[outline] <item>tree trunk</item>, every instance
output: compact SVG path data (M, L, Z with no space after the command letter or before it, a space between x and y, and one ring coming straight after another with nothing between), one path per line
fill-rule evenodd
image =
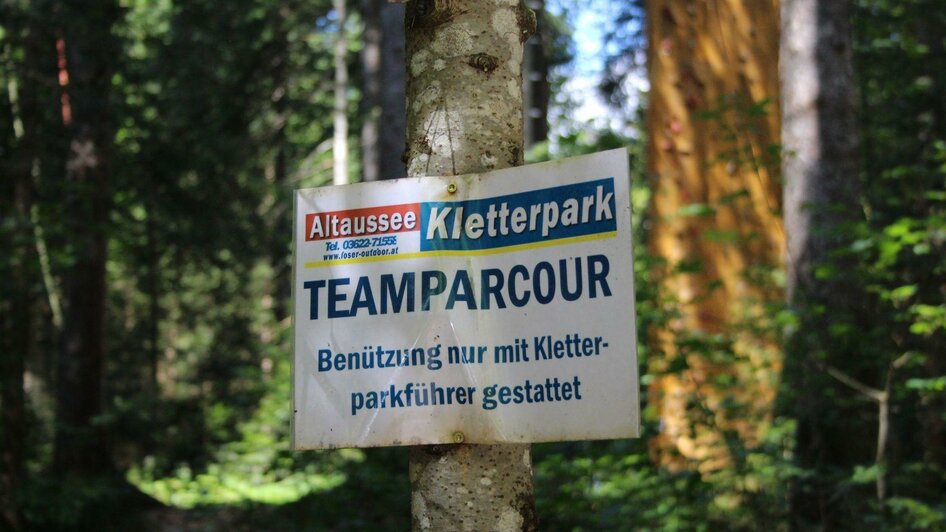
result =
M346 0L334 0L333 5L336 18L336 32L334 44L334 66L335 70L334 85L334 100L333 175L333 185L339 185L348 184L348 132L347 101L348 79L347 65L346 4Z
M406 101L405 88L406 84L405 53L405 5L399 4L385 3L381 10L382 43L380 72L381 76L381 127L379 131L379 173L382 179L398 178L406 176L406 169L403 157L406 145Z
M832 484L828 469L846 468L871 459L870 434L860 434L851 423L854 417L840 405L841 398L823 393L829 386L821 368L826 362L843 370L860 355L831 335L831 323L856 323L865 306L855 279L847 273L818 278L814 273L819 266L845 267L832 258L832 253L847 242L843 226L859 219L858 132L855 124L856 94L853 77L851 27L852 2L845 0L782 0L781 70L784 156L784 200L787 237L787 277L788 299L799 320L797 330L788 338L786 376L797 422L796 455L799 465L813 473L812 480L800 480L793 489L792 512L798 527L838 528L844 525L838 488ZM830 319L823 311L830 308Z
M120 11L113 2L97 2L93 5L64 6L62 10L63 30L70 113L66 114L72 134L66 171L64 218L73 262L64 274L64 316L63 347L58 364L56 399L57 404L54 469L63 473L103 471L107 466L107 447L102 428L95 425L95 419L102 411L102 384L105 353L105 337L107 232L110 204L109 176L113 131L110 121L109 89L112 77L112 61L119 53L110 30Z
M267 170L267 177L271 180L273 192L275 196L270 216L267 224L272 235L269 246L271 263L274 271L272 280L273 312L277 321L282 321L290 315L291 299L291 263L287 259L290 250L283 236L290 233L292 229L292 209L285 206L291 204L292 186L289 179L287 126L290 118L288 72L290 67L289 18L291 14L288 7L282 7L277 10L276 49L272 74L273 92L271 98L275 115L272 148L274 152L270 166Z
M31 297L35 257L31 251L32 232L30 224L31 178L28 165L15 173L13 216L16 222L11 235L13 260L11 278L13 291L9 306L4 303L0 308L0 329L6 337L0 347L3 351L0 355L0 424L2 439L0 446L0 524L12 530L19 530L22 526L17 498L25 475L26 406L24 392L25 361L30 351L33 337Z
M778 0L647 0L648 66L651 87L647 121L650 134L649 165L653 183L652 217L655 221L649 244L655 255L667 260L668 271L662 276L660 290L678 301L680 315L654 336L662 356L649 360L651 372L659 376L650 387L650 401L658 408L662 428L652 447L661 462L681 467L694 460L707 469L722 467L741 454L726 448L722 433L732 430L752 446L769 420L780 368L777 338L761 338L748 330L765 330L769 304L782 301L784 296L765 272L777 270L782 261L783 235L780 213L779 163L776 154L779 141L778 91ZM713 346L715 335L733 340L731 345ZM738 409L728 413L726 405L736 403Z
M35 273L39 267L32 247L33 237L31 221L32 192L33 186L32 171L36 153L36 87L33 81L36 58L35 36L28 30L14 26L9 28L14 40L22 37L23 60L15 63L17 67L8 83L8 90L16 148L9 170L13 178L12 218L14 222L9 241L5 241L13 259L10 274L12 292L8 304L0 305L0 330L5 337L0 346L4 350L0 357L0 458L0 525L13 530L22 529L22 521L17 498L25 478L27 417L24 389L25 364L33 345L33 309L32 302Z
M363 10L365 22L364 45L362 52L363 82L362 106L364 118L362 130L362 157L363 179L369 181L405 177L405 167L402 158L405 146L406 113L404 88L405 78L404 5L390 3L386 0L363 0Z
M381 179L379 164L380 91L381 87L380 73L382 41L381 10L386 3L385 0L362 0L362 17L364 22L363 39L363 47L361 53L362 81L361 110L363 122L361 130L361 145L362 179L365 183Z
M488 171L522 164L522 89L521 68L524 42L535 30L535 15L522 4L516 6L505 0L414 0L408 4L406 16L408 81L407 135L408 141L407 163L409 176L455 175ZM481 445L460 445L412 447L409 456L414 530L534 530L536 526L532 485L531 452L529 444Z
M548 79L549 68L546 50L550 45L548 31L543 25L544 18L545 0L528 0L528 6L536 13L537 21L537 32L525 43L524 60L523 99L524 115L524 145L527 151L537 143L544 141L548 138L548 112L550 96L550 87Z

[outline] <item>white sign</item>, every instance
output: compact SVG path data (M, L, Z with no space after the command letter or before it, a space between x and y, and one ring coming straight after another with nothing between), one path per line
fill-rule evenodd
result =
M534 442L634 437L640 434L628 166L627 152L620 150L477 175L415 178L296 191L295 202L293 297L293 448L298 449L456 443Z

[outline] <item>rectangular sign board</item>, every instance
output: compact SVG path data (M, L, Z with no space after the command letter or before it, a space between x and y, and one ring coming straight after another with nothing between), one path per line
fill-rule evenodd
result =
M297 191L295 196L293 278L293 449L306 449L456 443L536 442L634 437L640 434L629 184L627 151L619 150L476 175L414 178Z

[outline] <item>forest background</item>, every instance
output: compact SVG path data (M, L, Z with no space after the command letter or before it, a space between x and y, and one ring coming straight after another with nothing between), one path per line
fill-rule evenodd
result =
M946 104L946 11L939 0L675 0L530 0L540 30L526 45L524 86L527 162L623 147L631 153L644 436L639 440L536 444L534 463L539 525L546 530L913 529L946 529ZM102 529L408 529L411 520L405 448L294 453L289 450L289 249L293 189L404 175L404 5L336 0L105 0L94 2L1 0L0 22L0 528L19 530ZM819 86L815 135L798 124L809 110L794 97ZM795 53L808 35L814 47L812 71ZM589 121L590 78L605 114ZM815 19L802 17L804 4L818 5ZM593 58L576 52L597 38Z

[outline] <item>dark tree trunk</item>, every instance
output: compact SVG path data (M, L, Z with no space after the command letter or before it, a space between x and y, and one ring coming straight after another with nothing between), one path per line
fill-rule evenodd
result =
M361 112L363 117L361 132L361 140L362 180L367 182L380 180L379 155L379 130L380 124L379 99L381 86L380 79L382 29L380 19L380 12L384 4L384 0L362 0L362 16L364 21L363 48L361 52L362 84Z
M799 319L798 329L790 335L786 349L786 394L798 423L796 456L799 466L813 473L811 480L798 480L792 491L792 513L795 527L829 529L844 527L844 500L831 470L845 471L857 464L873 461L873 427L866 427L843 398L853 395L826 375L825 367L834 366L850 373L860 354L855 346L830 334L832 323L856 324L863 318L865 298L849 273L816 277L818 267L829 266L842 273L850 265L832 255L850 242L845 227L859 219L858 130L855 123L856 95L853 73L851 18L853 3L847 0L783 0L782 7L781 67L784 158L784 214L787 237L788 300Z
M0 524L17 531L21 526L17 497L24 478L26 421L24 386L25 361L32 343L32 313L31 296L33 257L29 243L31 236L29 221L30 197L30 175L27 167L25 174L18 170L14 177L14 215L16 222L12 237L13 261L11 275L13 293L9 306L3 305L0 310L4 315L0 320L2 333L5 337L3 352L0 356L0 431L2 438L0 445L0 519Z
M365 181L405 177L406 171L402 158L405 147L406 114L405 103L405 60L404 5L390 3L385 0L362 0L362 10L365 21L364 42L361 58L363 74L363 88L362 113L365 118L361 134L363 177Z
M106 265L110 198L109 179L113 133L110 117L109 88L112 76L112 61L119 54L111 30L119 12L116 3L105 1L90 4L62 5L63 36L69 81L66 88L72 113L66 120L72 133L66 171L64 221L72 261L64 276L64 323L62 350L58 365L56 393L56 430L54 454L54 469L61 473L98 472L107 469L107 445L102 428L95 424L95 419L102 411L102 384L105 359Z
M290 14L288 8L281 8L278 13L277 51L274 57L273 80L273 109L276 115L273 141L272 180L276 197L271 220L270 259L274 269L273 284L273 309L275 318L280 321L289 316L291 301L291 264L287 259L290 251L284 236L292 232L292 209L284 206L291 205L292 185L289 181L286 130L290 114L289 105L289 90L287 78L290 58L290 45L288 39L288 18Z
M158 379L160 352L159 340L161 312L160 299L160 257L157 233L156 208L154 200L156 193L155 178L151 176L151 185L146 202L147 217L146 222L146 239L148 267L147 280L147 291L149 303L148 318L148 346L149 382L150 392L155 403L160 394ZM152 419L157 419L156 412L152 411Z
M12 215L14 222L9 241L4 243L11 252L10 294L9 305L0 305L0 332L4 337L0 359L0 492L0 526L19 531L23 525L17 498L25 478L27 418L24 384L25 363L32 349L34 337L32 296L38 264L33 248L33 235L30 215L33 184L32 170L36 154L36 125L37 115L36 82L37 51L35 34L28 29L10 25L7 29L12 34L15 46L23 46L23 60L16 63L13 80L8 86L10 109L13 122L15 148L10 167L2 170L12 173L13 183Z
M380 175L382 179L400 178L406 176L406 168L403 157L406 147L406 106L405 31L404 27L405 9L403 4L384 3L381 10L382 43L380 72L381 76L381 127L379 131L379 159Z
M548 124L548 115L550 95L550 87L548 79L549 68L546 50L550 47L550 37L549 32L544 23L545 0L528 0L527 5L536 13L537 21L537 32L525 44L524 54L523 93L524 123L523 132L525 150L529 149L536 144L547 139L549 131Z

